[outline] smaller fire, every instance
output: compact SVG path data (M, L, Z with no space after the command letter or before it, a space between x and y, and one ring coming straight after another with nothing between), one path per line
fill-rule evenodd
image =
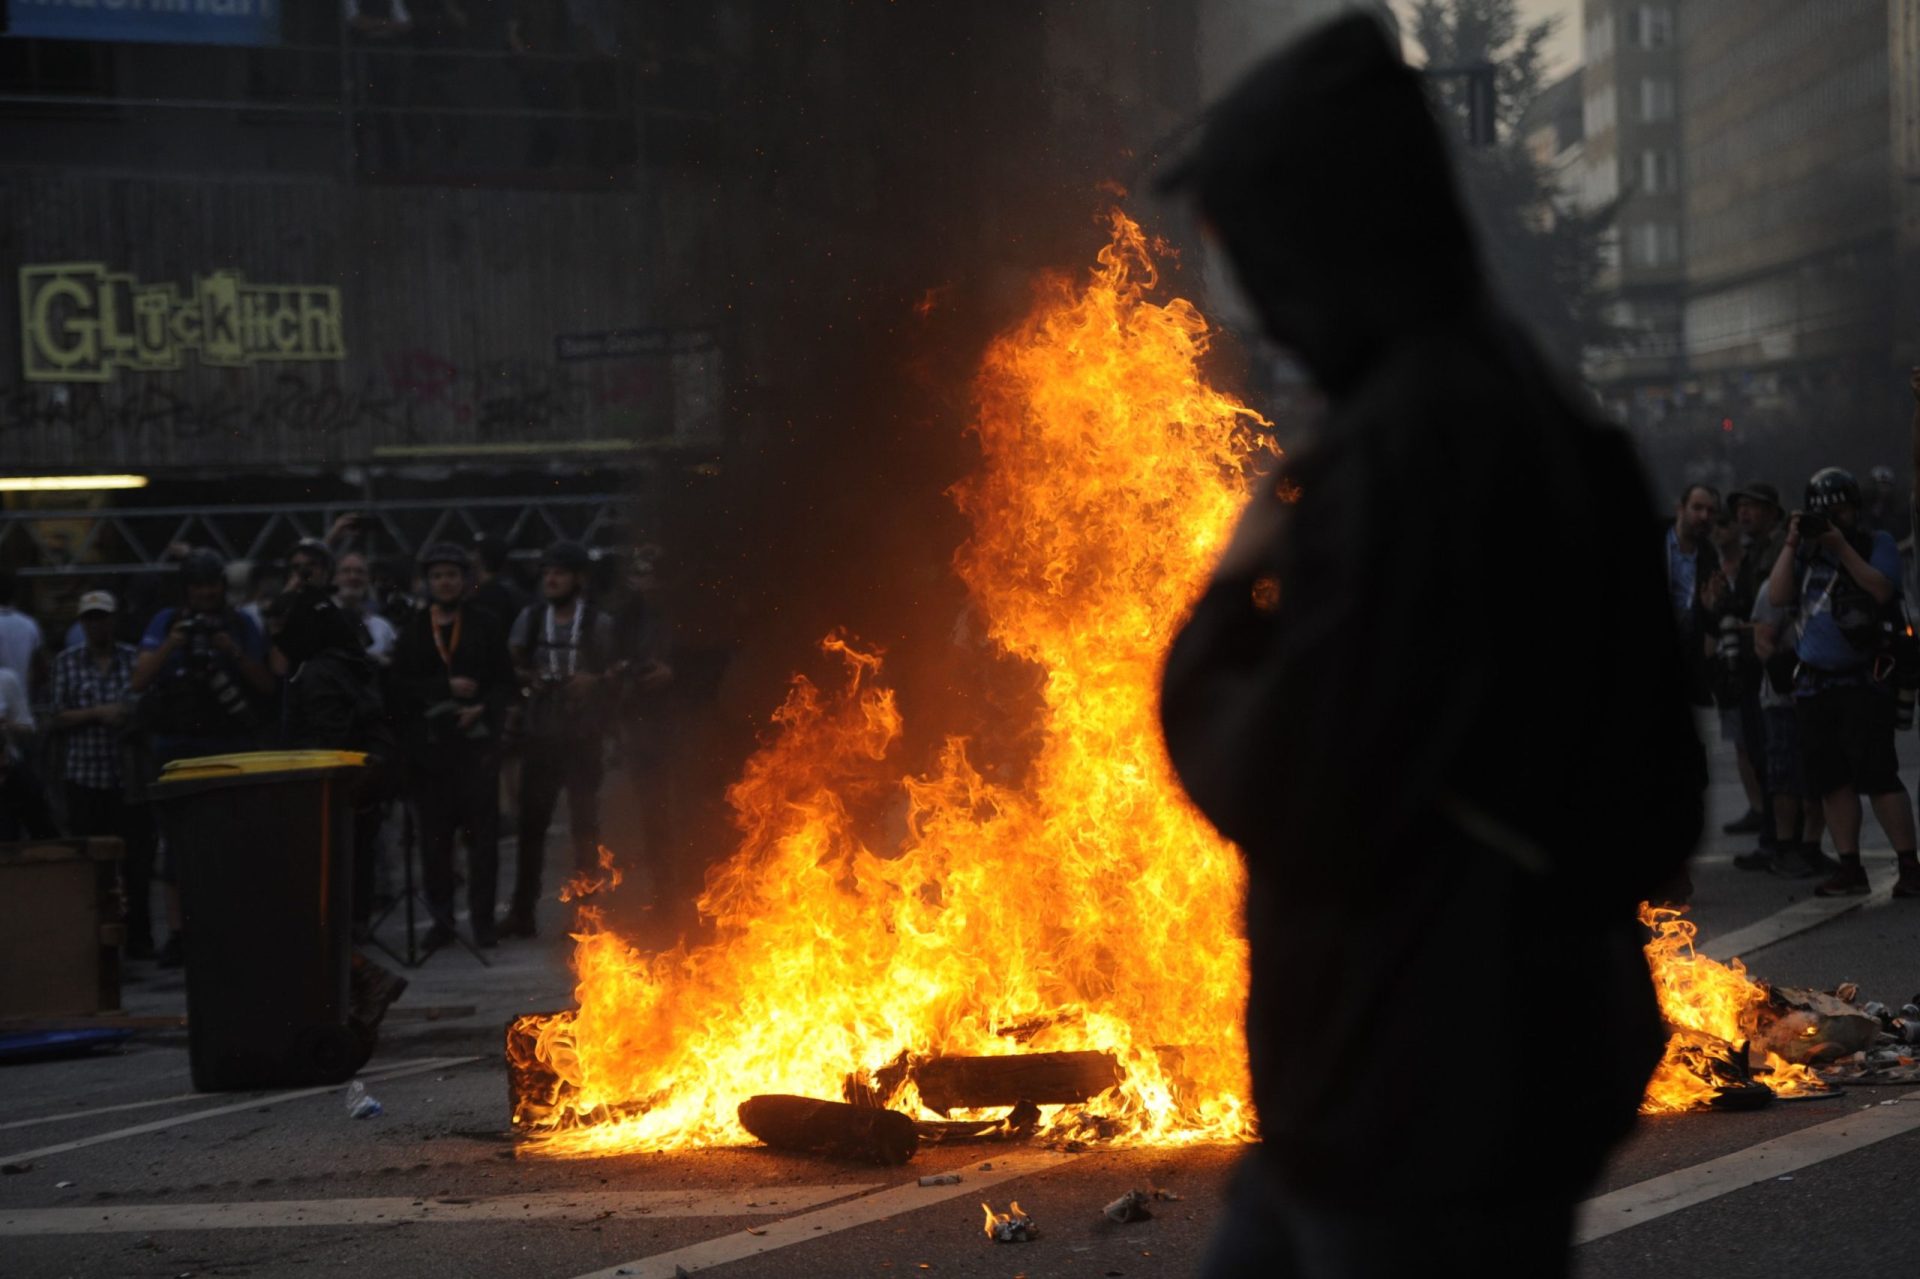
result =
M983 1202L981 1206L985 1214L985 1233L990 1240L1001 1243L1026 1242L1038 1237L1039 1231L1032 1217L1023 1210L1017 1201L1012 1201L1008 1213L996 1213L989 1204Z
M1755 1085L1781 1096L1828 1091L1826 1085L1810 1067L1789 1062L1772 1051L1749 1045L1761 1032L1768 1013L1768 988L1750 978L1738 958L1725 965L1697 953L1694 946L1698 928L1677 909L1642 904L1639 919L1652 933L1644 948L1663 1015L1671 1032L1665 1053L1642 1101L1643 1114L1677 1113L1713 1105L1737 1104L1735 1096L1761 1101L1768 1099Z
M560 891L559 899L562 903L579 901L619 887L624 877L616 865L614 853L606 845L599 845L598 850L599 874L589 871L578 872Z

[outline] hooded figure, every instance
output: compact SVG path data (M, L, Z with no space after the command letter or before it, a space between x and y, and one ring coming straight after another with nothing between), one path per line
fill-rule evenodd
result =
M336 604L324 586L304 586L282 597L273 610L281 623L272 641L286 659L289 673L285 691L286 736L291 746L310 749L375 750L376 725L383 729L384 713L378 689L376 669L366 654L360 624Z
M1197 805L1246 855L1252 976L1247 1031L1262 1143L1249 1159L1210 1274L1404 1274L1478 1265L1493 1241L1529 1276L1563 1272L1573 1206L1631 1120L1664 1038L1635 923L1635 906L1681 868L1699 833L1704 779L1646 486L1623 437L1593 419L1492 301L1424 86L1371 17L1326 24L1257 69L1215 109L1195 153L1167 183L1191 194L1272 337L1293 351L1328 398L1316 438L1262 482L1209 587L1168 656L1162 710L1171 759Z

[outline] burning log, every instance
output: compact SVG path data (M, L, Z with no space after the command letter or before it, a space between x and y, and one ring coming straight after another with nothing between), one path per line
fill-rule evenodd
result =
M748 1132L770 1147L853 1158L885 1164L906 1163L918 1149L919 1135L913 1120L903 1113L882 1108L787 1095L762 1095L749 1098L738 1107L738 1120Z
M1125 1077L1117 1059L1110 1053L1078 1051L983 1057L935 1057L914 1066L911 1074L925 1106L943 1116L953 1110L1015 1106L1020 1103L1057 1104L1084 1102L1121 1083Z

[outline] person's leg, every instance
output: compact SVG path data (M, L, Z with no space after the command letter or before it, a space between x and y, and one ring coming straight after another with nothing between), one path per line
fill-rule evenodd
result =
M1737 770L1747 801L1749 814L1756 814L1764 811L1760 784L1756 768L1743 742L1735 742L1735 749Z
M384 810L378 803L355 809L353 823L352 911L355 930L366 929L371 923L375 866Z
M499 809L497 767L475 766L470 772L465 790L465 809L461 821L468 838L468 888L472 936L476 945L486 948L495 944L498 877Z
M1762 731L1765 788L1769 797L1771 843L1735 856L1734 863L1740 869L1790 873L1801 863L1799 843L1804 816L1798 787L1789 780L1797 768L1797 736L1791 707L1770 707L1760 712Z
M1772 819L1774 790L1769 768L1764 713L1756 691L1748 694L1738 710L1742 752L1754 771L1758 793L1757 810L1763 817L1758 833L1757 846L1774 852L1779 847Z
M1858 793L1850 784L1826 792L1822 798L1822 809L1836 852L1844 862L1850 860L1857 862L1859 857L1859 839L1862 817Z
M1892 692L1864 685L1850 691L1846 732L1852 755L1852 769L1857 789L1869 798L1877 821L1895 852L1900 874L1896 889L1900 896L1920 895L1920 860L1916 859L1914 814L1910 798L1899 776L1899 765L1895 746L1896 710Z
M552 750L535 746L526 752L520 763L520 789L516 805L518 812L518 841L511 921L515 932L533 919L535 908L541 896L545 842L562 782L562 772Z
M423 892L437 932L451 930L453 922L453 849L456 822L453 789L458 783L452 776L427 775L418 779L413 796L417 820Z
M128 936L128 955L133 958L150 958L154 953L151 898L151 888L154 875L155 841L152 809L147 803L123 800L119 805L117 823L124 846L123 877L126 888L129 925Z
M19 760L8 765L0 776L0 808L7 810L19 832L18 838L41 839L57 838L59 831L45 793L36 774L27 761Z
M1819 795L1827 827L1841 865L1837 870L1813 890L1817 896L1858 895L1867 891L1859 854L1860 808L1853 757L1848 740L1849 709L1846 688L1828 687L1803 696L1797 701L1803 764L1807 785Z
M598 875L601 832L599 813L599 793L602 782L602 769L599 740L595 739L568 752L566 785L569 813L569 824L576 874Z

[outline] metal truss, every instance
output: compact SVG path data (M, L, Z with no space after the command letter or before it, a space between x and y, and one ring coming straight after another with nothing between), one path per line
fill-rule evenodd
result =
M343 501L219 506L0 511L0 563L18 560L23 541L29 556L14 570L23 576L76 577L170 571L174 566L163 558L168 545L180 542L217 549L226 559L256 561L283 558L300 538L324 537L340 515L360 512L375 521L376 528L358 536L378 554L412 556L438 540L468 541L479 535L498 538L511 548L533 548L564 538L590 543L600 530L624 523L628 496L598 494L430 500Z

